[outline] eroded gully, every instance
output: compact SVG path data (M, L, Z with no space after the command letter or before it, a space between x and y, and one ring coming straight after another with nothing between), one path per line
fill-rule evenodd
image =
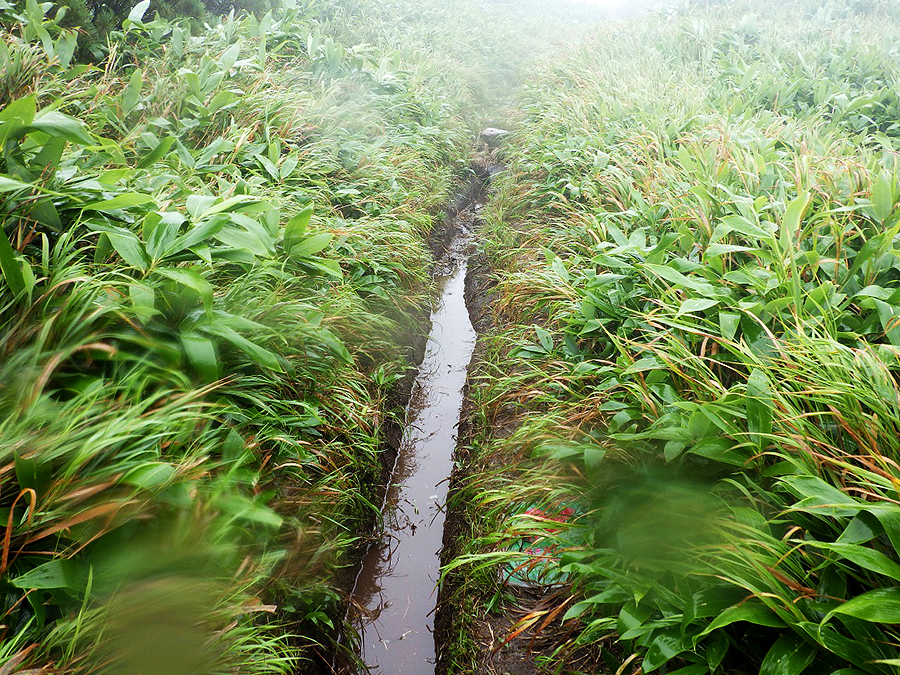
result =
M476 339L464 298L464 285L478 199L474 199L449 219L449 236L434 273L441 296L431 315L431 331L406 412L406 425L386 495L383 511L384 527L379 540L365 553L353 593L353 605L357 608L354 624L359 633L362 660L372 675L425 675L434 670L435 648L433 629L448 482L451 473L466 374Z

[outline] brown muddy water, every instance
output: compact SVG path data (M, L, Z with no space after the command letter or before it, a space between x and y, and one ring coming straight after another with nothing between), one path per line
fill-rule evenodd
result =
M454 220L457 231L435 270L441 298L431 315L431 331L406 412L406 425L383 507L384 528L379 540L366 551L353 593L353 604L358 609L354 624L360 636L361 658L372 675L426 675L434 672L435 644L433 631L448 481L451 474L466 375L476 338L463 297L474 205L466 218L463 212Z

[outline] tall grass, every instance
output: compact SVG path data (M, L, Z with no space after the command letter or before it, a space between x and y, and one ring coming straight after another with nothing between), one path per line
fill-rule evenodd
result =
M484 567L519 555L505 552L510 541L535 529L534 518L513 516L522 504L580 499L587 513L575 527L584 544L568 533L558 569L568 575L572 596L554 617L576 633L547 666L561 672L572 650L590 647L612 667L697 674L723 670L767 673L892 673L897 661L897 433L897 197L895 101L897 9L890 3L782 3L696 3L605 29L532 82L524 98L524 110L506 155L510 168L490 210L485 248L499 282L494 298L500 326L472 391L484 410L475 439L476 466L495 470L475 476L463 492L480 536L454 565Z

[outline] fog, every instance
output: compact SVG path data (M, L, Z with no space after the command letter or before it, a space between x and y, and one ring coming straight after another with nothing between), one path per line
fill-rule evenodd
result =
M642 11L655 6L659 6L677 4L678 0L572 0L573 4L600 9L605 13L612 16L624 16Z

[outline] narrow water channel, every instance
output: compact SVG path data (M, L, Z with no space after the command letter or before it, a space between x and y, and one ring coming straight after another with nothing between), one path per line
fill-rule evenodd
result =
M354 603L361 608L357 621L362 657L372 675L426 675L434 672L435 654L433 629L441 543L445 517L444 511L467 370L476 340L464 299L467 252L471 240L470 225L460 218L458 232L436 271L441 300L431 314L431 332L407 410L406 426L386 497L384 512L385 526L380 540L366 552L354 592Z

